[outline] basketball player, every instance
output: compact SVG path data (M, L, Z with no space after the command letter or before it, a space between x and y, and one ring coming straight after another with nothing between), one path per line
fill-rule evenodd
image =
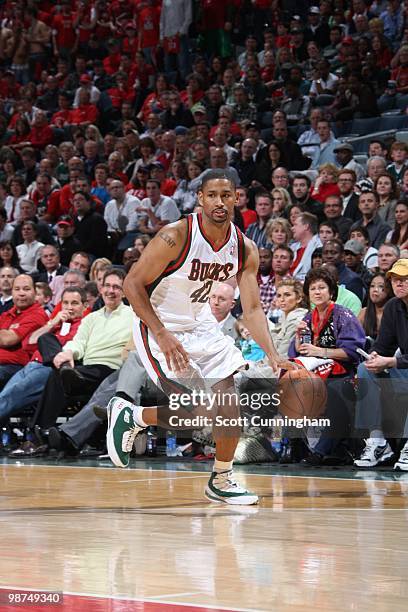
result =
M233 373L245 366L245 361L231 339L223 334L211 312L208 300L214 282L223 282L236 274L246 326L254 339L264 350L274 371L281 367L292 370L294 365L282 361L274 348L260 300L256 276L258 269L258 251L254 243L245 237L231 221L237 200L236 187L227 170L209 170L203 179L198 198L202 212L164 226L147 246L125 280L124 291L137 316L134 331L135 345L150 378L168 394L178 381L183 381L183 373L193 366L205 380L213 380L212 391L221 395L234 394ZM136 406L121 397L115 397L109 402L107 440L108 452L114 464L121 467L127 467L134 439L139 431L158 422L158 409ZM217 448L214 468L205 491L209 499L230 504L256 504L258 497L244 489L234 480L232 472L233 457L240 435L240 427L228 429L220 427L212 429ZM227 406L217 404L218 414L234 417L240 416L238 404L230 401Z

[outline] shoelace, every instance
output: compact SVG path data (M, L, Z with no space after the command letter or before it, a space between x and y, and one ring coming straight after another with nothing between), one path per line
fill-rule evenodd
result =
M373 441L369 440L366 440L366 445L364 449L360 458L360 459L364 459L368 457L373 449L376 445Z
M123 434L124 436L124 444L125 452L131 452L135 438L140 429L139 427L134 427Z
M216 478L215 479L217 485L221 485L225 488L226 487L236 488L238 487L238 483L234 480L232 476L232 472L224 472L226 473L220 472L222 473L218 473Z

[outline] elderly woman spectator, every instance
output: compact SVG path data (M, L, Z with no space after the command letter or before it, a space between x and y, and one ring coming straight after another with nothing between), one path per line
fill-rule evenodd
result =
M296 357L309 369L314 369L322 377L327 378L327 388L328 396L326 415L331 420L330 431L325 430L311 453L303 462L307 465L317 465L322 464L325 456L331 455L342 438L347 437L349 417L347 413L348 392L351 388L347 383L354 375L360 359L357 349L365 347L365 332L357 318L350 310L335 303L337 298L338 288L336 281L330 272L325 267L310 270L305 279L303 290L308 304L316 305L298 325L296 336L289 349L289 357Z

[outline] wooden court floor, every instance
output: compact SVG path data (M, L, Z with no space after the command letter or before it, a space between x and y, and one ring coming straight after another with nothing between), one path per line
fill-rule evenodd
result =
M155 612L199 610L272 610L277 612L404 611L408 610L408 474L358 473L352 478L319 477L319 472L311 471L309 476L260 473L239 473L242 482L262 496L258 508L230 507L209 503L202 495L208 474L203 471L191 471L182 464L170 464L158 469L131 469L12 463L2 463L0 467L2 482L0 497L0 612L47 610L85 612ZM60 604L10 606L7 596L25 590L64 592L64 602Z

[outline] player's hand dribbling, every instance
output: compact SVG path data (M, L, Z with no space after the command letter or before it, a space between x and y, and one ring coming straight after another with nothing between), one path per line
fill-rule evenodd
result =
M182 345L173 334L163 327L156 335L156 341L165 357L169 369L178 372L185 370L189 364L189 357Z

